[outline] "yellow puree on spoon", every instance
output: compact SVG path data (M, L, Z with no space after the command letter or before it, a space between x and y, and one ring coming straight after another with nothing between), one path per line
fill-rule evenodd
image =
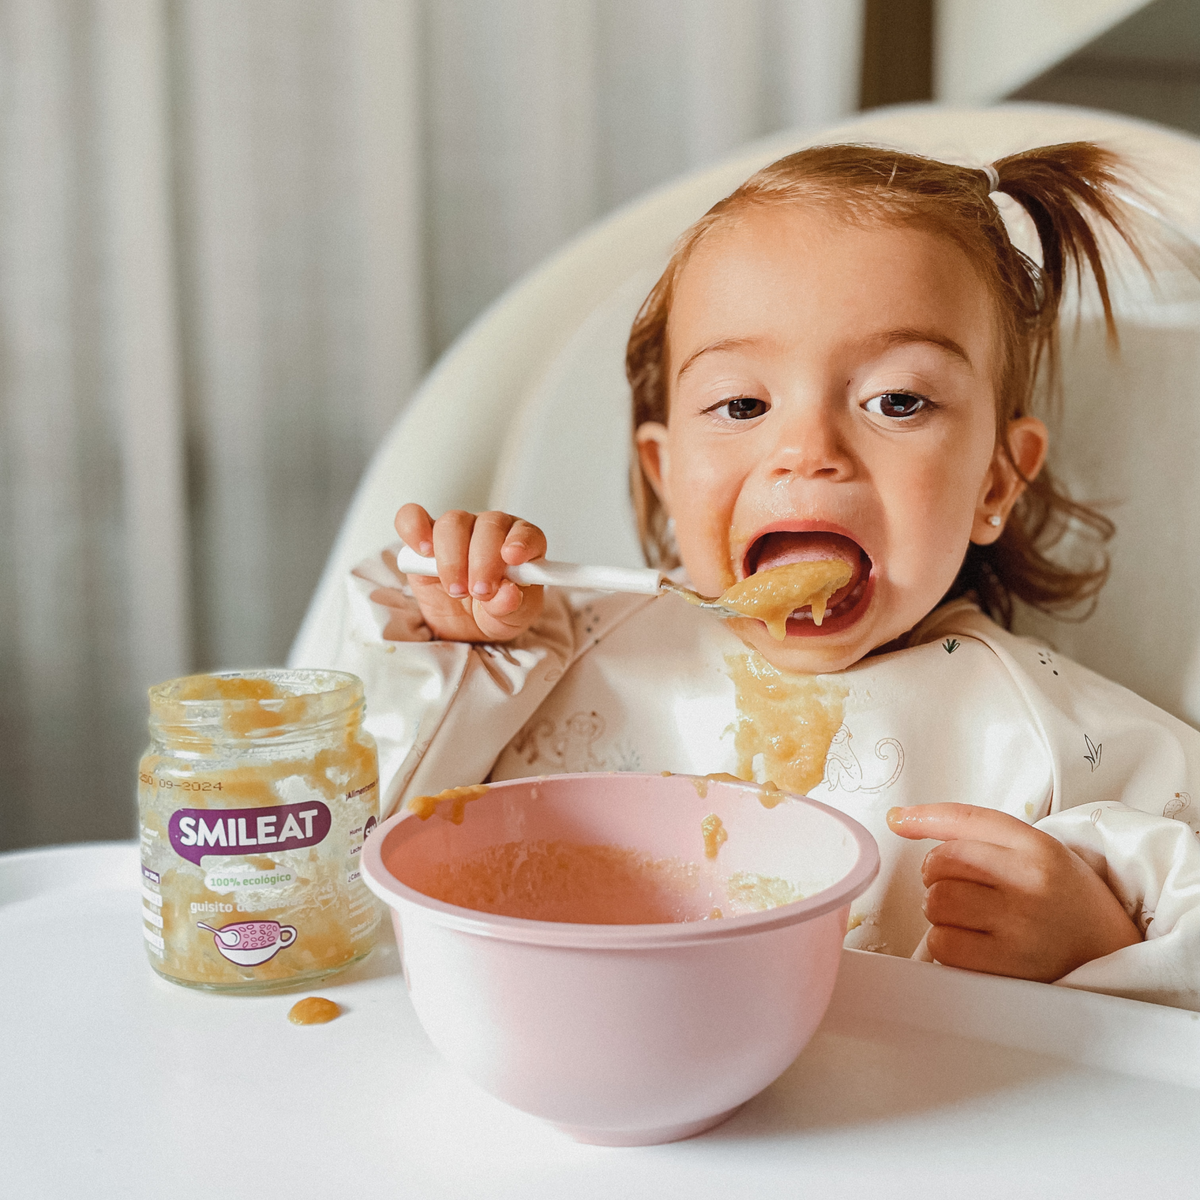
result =
M839 558L795 562L762 571L734 584L719 597L720 603L746 616L763 620L773 638L780 641L785 640L787 618L798 609L810 605L814 622L819 627L822 623L829 598L837 591L849 583L852 573L851 566Z

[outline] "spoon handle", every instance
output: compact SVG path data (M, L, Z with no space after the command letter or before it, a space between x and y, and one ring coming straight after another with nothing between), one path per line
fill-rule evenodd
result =
M521 586L546 585L600 591L655 595L662 591L663 575L652 568L627 568L611 566L583 565L541 559L506 568L506 577ZM439 575L435 559L422 556L404 545L397 553L397 567L403 573L431 577Z

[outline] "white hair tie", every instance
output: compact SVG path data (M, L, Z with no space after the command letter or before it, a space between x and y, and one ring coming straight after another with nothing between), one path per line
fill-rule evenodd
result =
M999 191L1000 183L999 174L995 167L991 165L986 165L980 168L987 175L989 195Z

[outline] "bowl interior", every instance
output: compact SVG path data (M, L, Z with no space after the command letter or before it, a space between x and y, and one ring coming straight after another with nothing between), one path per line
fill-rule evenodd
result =
M428 819L406 818L385 833L381 860L391 877L424 895L485 912L544 920L630 924L697 920L712 916L733 917L815 898L854 874L861 874L873 848L868 835L849 818L809 799L766 793L754 786L680 776L594 773L502 782L468 801L443 801ZM478 880L480 870L507 871L520 859L525 893L538 893L538 904L523 907L514 893L460 886L464 878ZM589 891L611 894L554 909L554 891ZM705 822L711 848L714 816L726 836L713 858L706 854ZM616 856L607 850L579 854L578 848L617 848Z

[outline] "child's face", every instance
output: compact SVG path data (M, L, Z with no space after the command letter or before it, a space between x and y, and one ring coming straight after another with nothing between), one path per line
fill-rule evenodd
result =
M789 206L745 210L732 224L711 231L693 253L678 279L668 325L669 426L646 424L637 433L643 461L673 519L681 557L696 588L712 596L752 572L804 557L844 557L855 569L850 585L832 597L830 614L819 628L809 619L791 619L785 642L775 642L758 620L735 621L737 632L780 668L815 672L841 669L906 632L932 609L953 582L971 540L990 543L1002 532L987 518L1006 515L1021 486L997 451L994 388L995 324L988 292L956 244L918 229L879 224L856 227L838 222L817 209ZM1026 471L1039 467L1046 440L1040 422L1015 422L1038 444L1017 457Z

